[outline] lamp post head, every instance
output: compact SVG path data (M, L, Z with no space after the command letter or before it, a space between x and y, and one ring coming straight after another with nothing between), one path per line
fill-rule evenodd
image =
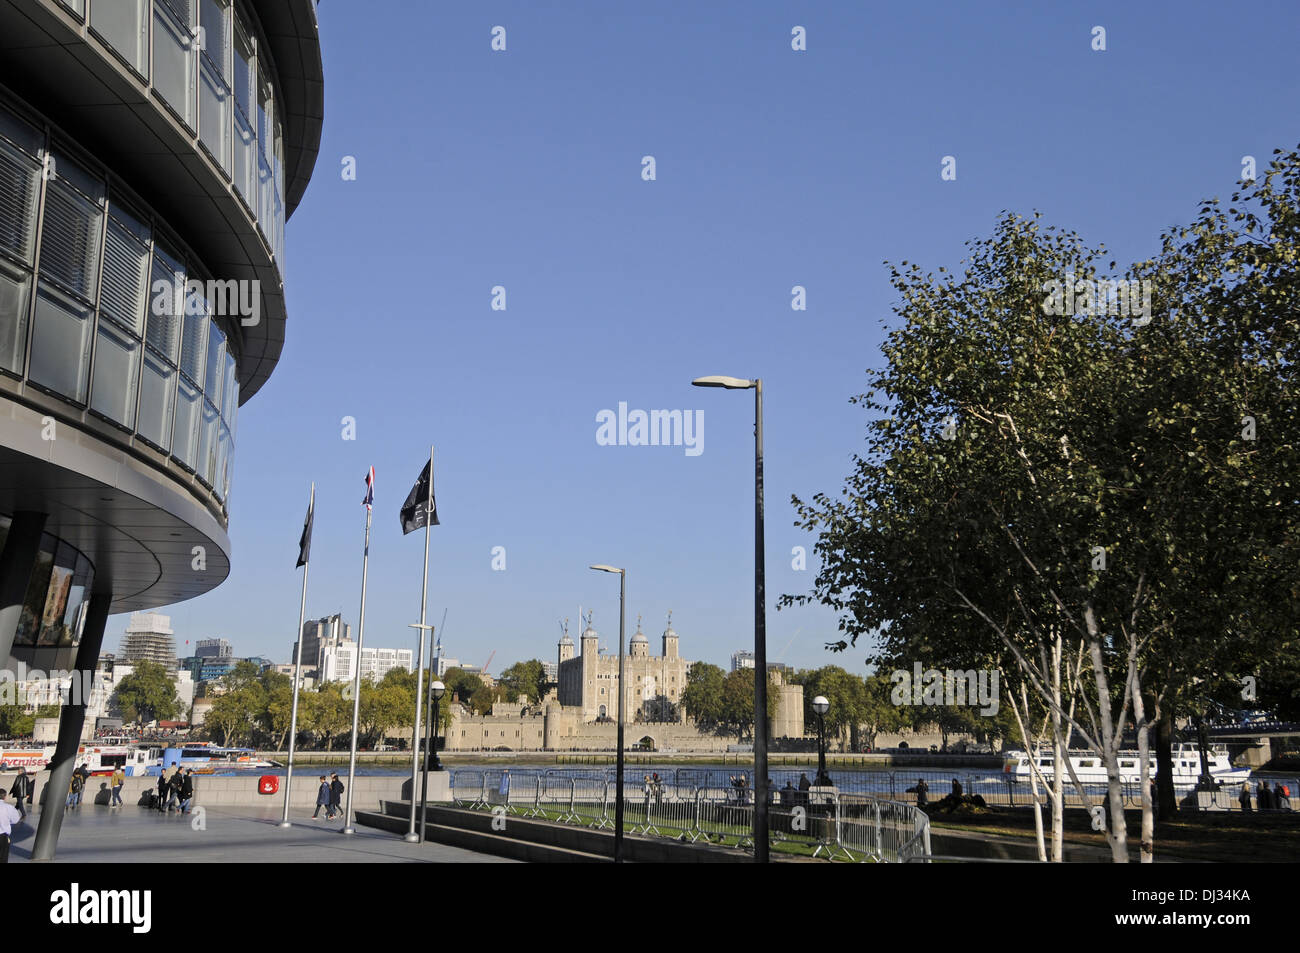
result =
M589 566L590 569L604 572L620 574L624 572L624 569L618 568L605 564L596 564Z
M729 389L748 389L755 386L755 382L750 380L718 375L712 375L694 379L691 385L702 387L719 387Z
M825 715L828 711L830 706L828 700L823 696L820 695L815 697L812 703L813 710L819 715Z
M435 700L439 700L444 696L446 689L445 685L441 680L437 680L432 683L431 687L432 695Z

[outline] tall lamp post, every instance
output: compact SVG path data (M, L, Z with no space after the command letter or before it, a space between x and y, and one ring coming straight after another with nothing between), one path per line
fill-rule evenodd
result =
M765 863L769 861L768 774L767 672L765 626L765 594L762 383L760 379L750 380L724 376L706 376L691 381L694 386L733 389L755 389L755 587L754 637L755 641L755 731L754 735L755 803L753 836L756 863Z
M431 743L426 733L426 748L432 749L432 765L428 749L425 753L422 775L421 800L422 804L419 842L423 843L425 839L427 812L427 796L428 774L429 770L442 770L442 765L438 762L436 750L438 735L438 722L440 714L440 701L445 693L445 684L440 680L434 679L429 686L431 705L429 712L432 719L433 737ZM436 669L432 674L436 675Z
M820 695L815 697L812 703L812 707L818 718L818 752L819 756L817 782L817 786L825 786L831 783L826 771L824 717L830 707L827 699Z
M440 713L440 700L444 696L446 688L444 683L439 680L432 683L432 696L434 703L433 740L430 752L426 752L426 760L427 770L434 771L441 771L442 767L437 752L439 733L439 726L438 717Z
M626 570L603 564L598 564L588 567L593 570L618 574L620 578L619 669L619 696L617 708L616 759L616 810L614 840L614 863L621 863L623 859L624 773L624 702L626 691L624 676L624 643Z

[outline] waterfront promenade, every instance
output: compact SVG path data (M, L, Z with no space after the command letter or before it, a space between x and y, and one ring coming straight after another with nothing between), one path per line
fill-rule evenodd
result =
M200 830L193 824L200 815L163 814L133 805L113 810L100 806L87 805L66 814L63 820L55 863L138 863L161 864L184 863L514 863L504 858L436 843L408 844L395 835L357 826L355 835L339 834L341 822L310 821L309 811L294 819L292 828L279 829L280 807L209 807L201 817ZM32 814L16 831L9 862L26 862L30 856L39 814Z

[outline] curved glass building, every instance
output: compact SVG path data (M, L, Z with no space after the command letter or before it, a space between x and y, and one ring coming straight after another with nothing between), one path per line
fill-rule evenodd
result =
M323 73L315 3L310 0L0 0L0 657L40 669L83 668L91 645L97 655L107 615L177 602L212 590L230 573L227 519L240 409L273 373L285 338L284 227L306 190L316 160L323 116Z

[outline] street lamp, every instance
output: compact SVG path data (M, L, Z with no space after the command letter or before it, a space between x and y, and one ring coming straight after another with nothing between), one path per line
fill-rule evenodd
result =
M593 570L618 574L620 578L619 670L619 696L617 709L616 756L616 810L614 840L614 863L621 863L623 859L624 767L624 701L626 690L624 679L624 642L626 570L603 564L596 564L588 567Z
M440 699L445 695L446 686L440 679L432 683L432 696L434 703L433 741L430 752L426 752L426 770L437 771L443 770L437 752L439 733Z
M424 624L422 612L422 621L409 626L418 629L419 641L416 666L417 679L415 719L412 742L412 772L411 803L408 833L404 837L405 842L418 843L422 841L423 833L423 820L421 824L421 835L415 833L416 807L415 791L417 776L419 772L419 758L421 719L424 688L422 681L423 675L423 653L425 630L433 631L433 626ZM427 778L421 788L422 801L427 790Z
M754 736L755 802L753 837L756 863L767 863L769 858L768 777L767 670L765 628L765 575L764 540L762 381L715 375L697 378L691 382L694 386L730 389L755 389L755 610L754 614L755 666L755 732Z
M815 697L812 703L812 707L818 718L818 743L819 763L817 781L817 786L825 786L832 783L826 773L824 717L830 708L828 699L820 695Z

